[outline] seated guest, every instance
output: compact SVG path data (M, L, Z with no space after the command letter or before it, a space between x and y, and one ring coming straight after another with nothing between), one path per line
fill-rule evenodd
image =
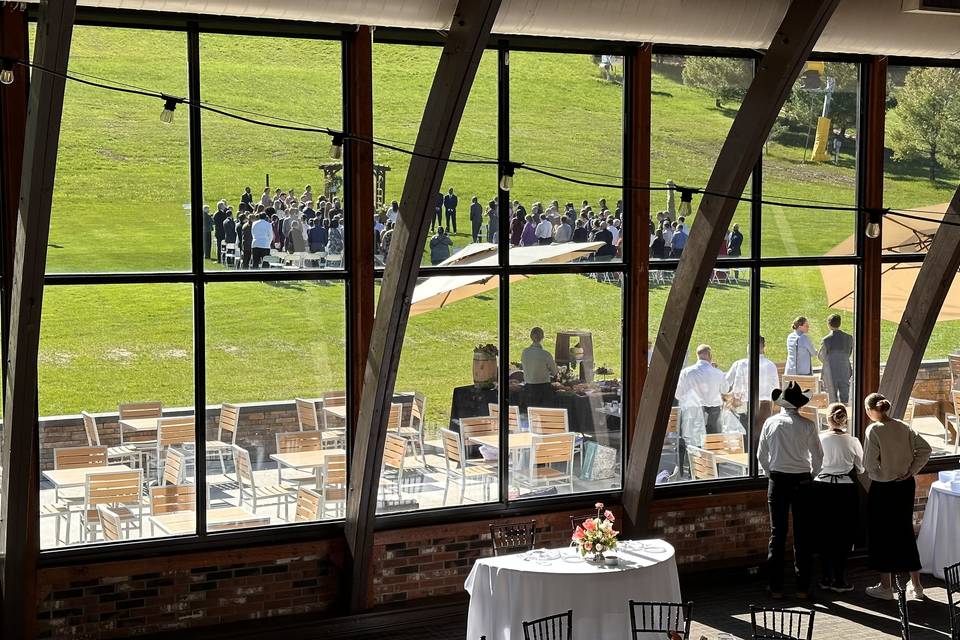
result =
M767 419L762 428L757 450L757 458L760 470L768 476L768 498L770 525L771 529L767 564L769 593L775 600L783 597L783 567L790 512L793 516L794 551L797 598L808 599L812 559L811 536L811 494L814 477L821 472L823 452L815 423L799 414L799 409L808 403L809 399L794 381L785 388L775 390L771 398L781 411Z
M839 593L851 592L854 588L845 581L845 571L847 558L854 544L858 521L858 474L863 472L863 450L859 440L848 433L848 416L846 406L841 403L833 403L827 409L827 421L828 429L819 435L824 457L821 472L815 477L814 492L816 507L821 512L819 536L822 577L818 585L821 590L829 590Z
M874 421L867 429L864 444L863 465L871 480L868 496L868 545L869 567L881 573L880 583L865 590L868 596L885 600L895 600L891 574L910 572L911 582L906 589L908 597L923 599L923 589L919 576L921 565L913 525L913 519L916 485L914 478L931 456L931 447L921 436L905 423L890 416L891 404L881 393L871 393L865 400L865 409L868 417Z

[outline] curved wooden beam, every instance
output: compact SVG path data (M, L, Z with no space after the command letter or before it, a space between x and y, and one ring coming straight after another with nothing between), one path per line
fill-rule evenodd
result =
M959 185L942 220L949 224L941 224L923 262L904 311L886 363L879 389L892 402L892 415L902 417L910 397L919 367L941 308L960 267L960 190L960 189Z
M502 0L460 0L455 11L425 108L415 146L418 155L411 158L400 205L400 212L386 266L365 369L355 441L353 445L347 502L345 534L352 558L351 610L360 611L367 607L370 565L381 463L389 413L412 294L417 279L435 194L439 191L447 162L437 159L447 157L451 151L484 48L487 42Z
M666 303L649 372L644 385L631 448L624 490L624 509L629 530L638 531L647 528L649 504L652 499L659 456L680 371L710 276L738 201L709 194L741 194L756 164L773 124L808 56L840 0L795 0L789 7L767 52L759 63L755 75L724 143L703 196Z

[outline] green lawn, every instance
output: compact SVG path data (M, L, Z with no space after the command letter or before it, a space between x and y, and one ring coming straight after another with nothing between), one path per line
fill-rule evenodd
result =
M47 272L186 270L190 266L187 114L181 106L172 125L161 125L159 100L105 92L70 82L67 88ZM169 406L193 403L192 289L187 285L106 285L47 288L41 338L40 411L43 415L110 410L120 401L159 399ZM207 400L243 402L309 396L344 387L344 286L334 283L230 283L207 287ZM619 176L621 163L621 86L602 80L589 56L511 53L511 157L518 161ZM340 52L338 43L215 35L201 37L203 99L209 101L335 128L341 126ZM235 204L245 185L259 193L269 173L271 187L322 190L319 164L329 160L327 136L259 128L206 113L202 116L204 197L212 204L222 197ZM444 423L453 387L471 382L472 346L497 340L497 291L410 320L397 388L427 392L429 420ZM550 343L558 330L592 330L598 361L621 374L621 288L572 275L533 277L510 285L510 361L518 359L531 325L544 326ZM654 74L653 180L704 186L737 107L718 109L706 93L680 84L678 67L658 64ZM181 33L77 27L70 69L181 95L186 92L186 39ZM405 142L414 141L439 54L439 49L377 44L374 49L375 135ZM764 160L765 195L853 202L855 139L847 141L840 165L803 162L804 150L793 138L769 144ZM761 326L773 358L780 360L791 317L802 313L812 317L815 337L821 337L828 304L819 268L764 270ZM765 210L762 244L766 255L821 255L853 233L853 215L770 209ZM747 284L709 288L693 341L710 343L723 366L747 353L749 294ZM496 55L485 53L455 146L455 154L497 155ZM889 163L887 205L915 207L949 200L957 176L948 174L937 185L927 182L925 166ZM524 203L606 198L611 207L620 196L614 189L577 186L519 171L512 195ZM491 167L450 164L443 182L461 195L458 246L468 243L467 205L472 194L485 201L496 195L496 170ZM389 165L386 199L399 199L408 162L405 155L378 148L375 161ZM942 357L957 346L960 321L938 326L927 356ZM656 329L669 287L656 285L651 291L651 335ZM747 231L750 208L740 205L736 218ZM884 344L888 349L896 325L883 322ZM665 207L664 195L653 193L654 209Z

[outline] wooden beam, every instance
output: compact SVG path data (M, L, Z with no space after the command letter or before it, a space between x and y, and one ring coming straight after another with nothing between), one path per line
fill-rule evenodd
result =
M923 358L929 339L944 301L960 268L960 187L958 187L942 220L947 224L941 224L925 257L905 308L888 357L879 389L892 402L892 415L902 417L912 391L920 363Z
M650 193L635 188L624 193L628 237L626 243L629 260L629 286L627 294L627 309L624 315L628 320L627 332L628 360L624 368L629 389L627 394L628 406L623 419L628 450L633 438L632 428L638 415L642 388L647 374L649 331L649 235L648 222L651 213ZM641 187L649 184L651 175L650 154L652 82L652 44L647 43L631 48L625 60L624 79L624 108L629 124L624 143L624 172L626 184Z
M4 310L9 309L9 296L12 282L13 260L15 249L15 236L23 155L29 83L29 74L26 66L18 65L14 69L15 80L13 84L3 87L0 91L0 215L4 232L2 254ZM26 12L18 9L17 3L5 3L0 9L0 57L25 60L29 59L28 42L28 24ZM6 333L6 316L3 320Z
M39 72L33 75L29 95L17 225L10 312L10 337L6 355L9 363L6 383L2 487L3 492L0 548L4 548L3 638L35 638L39 541L37 435L37 368L43 287L51 207L64 96L65 78ZM67 70L76 4L76 0L62 0L54 3L41 3L37 23L34 62L43 67L62 74Z
M400 205L400 215L395 229L380 294L366 366L357 431L353 449L346 515L345 534L352 557L351 609L356 612L367 608L370 566L380 470L388 417L413 289L416 283L434 197L440 188L446 162L437 158L447 157L451 150L482 54L500 5L500 0L459 0L426 104L414 150L422 155L411 157Z
M349 213L351 225L348 240L351 272L353 276L350 293L349 331L351 336L350 361L355 365L352 370L353 429L357 422L365 372L364 365L369 349L374 317L374 240L373 217L375 209L373 174L374 157L372 144L348 140L345 145L346 209ZM346 111L346 132L370 140L373 136L372 57L373 27L359 25L355 32L348 36L344 44Z
M643 390L629 461L624 490L624 509L629 531L641 531L647 527L659 457L679 374L710 276L726 231L732 220L737 201L709 194L741 195L749 179L773 124L808 56L840 0L797 0L792 2L767 52L758 65L756 73L727 136L707 185L708 194L703 196L669 293L658 335L650 369Z
M860 319L858 377L855 392L861 418L861 425L869 424L862 407L865 396L878 389L880 382L880 312L882 260L882 233L875 239L868 238L862 233L858 233L863 259L858 281L858 294L862 300ZM880 209L883 205L885 112L886 108L887 62L886 57L873 57L865 66L865 95L860 98L865 101L866 124L860 134L863 138L862 145L862 187L861 202L863 207ZM866 217L864 213L858 225L858 232L865 227ZM862 437L866 429L860 429Z

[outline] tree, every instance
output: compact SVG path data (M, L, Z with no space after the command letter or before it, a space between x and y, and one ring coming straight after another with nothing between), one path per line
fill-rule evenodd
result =
M960 122L960 70L951 68L913 68L907 74L903 86L895 92L898 105L890 113L896 115L892 122L890 140L894 160L927 160L930 182L936 181L939 166L960 167Z
M742 99L751 81L751 72L748 60L732 58L690 56L686 58L682 74L684 84L704 90L715 99L716 108L722 108L723 103Z

